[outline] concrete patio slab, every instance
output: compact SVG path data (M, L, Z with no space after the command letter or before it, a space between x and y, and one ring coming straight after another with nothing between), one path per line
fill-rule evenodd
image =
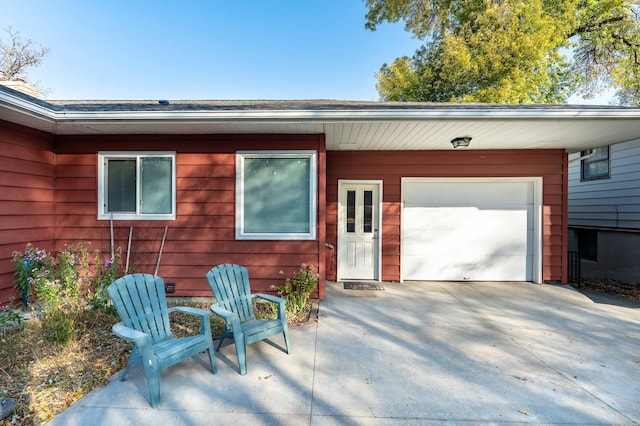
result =
M94 390L49 423L55 425L113 424L126 425L272 424L276 425L443 424L640 424L640 303L597 302L567 286L539 285L524 283L465 283L409 282L383 284L385 290L344 290L340 283L327 283L327 298L321 302L318 322L291 329L292 354L282 352L282 337L248 347L248 375L238 375L234 345L224 346L218 356L218 375L210 374L204 353L162 372L161 402L157 409L150 408L142 369L133 368L124 382L118 382L118 373L107 386Z

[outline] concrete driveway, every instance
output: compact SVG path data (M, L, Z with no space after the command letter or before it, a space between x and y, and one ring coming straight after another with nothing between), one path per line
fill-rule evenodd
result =
M95 390L55 418L50 424L59 425L258 424L290 425L427 424L535 423L554 424L639 424L640 416L640 305L613 298L590 298L566 286L540 285L525 283L453 283L409 282L383 283L384 291L344 290L341 283L327 283L327 298L320 303L319 322L291 329L293 351L289 356L281 351L282 337L249 346L247 376L238 375L234 345L224 346L218 356L218 375L208 373L206 357L202 354L163 372L160 408L150 409L147 390L141 369L132 369L124 383L113 379L107 386Z

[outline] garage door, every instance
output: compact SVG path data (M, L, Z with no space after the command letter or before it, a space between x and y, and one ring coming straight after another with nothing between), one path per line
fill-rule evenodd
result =
M536 238L536 211L539 183L535 180L507 179L417 179L403 179L402 186L403 207L402 224L402 276L406 280L485 281L536 281L534 272Z

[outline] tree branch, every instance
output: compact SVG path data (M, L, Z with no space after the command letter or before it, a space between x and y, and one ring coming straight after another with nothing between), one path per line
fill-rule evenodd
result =
M570 35L569 33L569 38L585 32L592 32L602 28L606 25L617 22L623 21L627 19L625 15L621 16L616 16L602 20L602 21L594 23L590 23L583 26L577 27Z

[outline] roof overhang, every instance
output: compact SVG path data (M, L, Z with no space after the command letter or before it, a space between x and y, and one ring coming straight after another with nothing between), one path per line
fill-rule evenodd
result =
M56 135L171 134L326 134L327 150L453 150L450 142L454 137L469 136L473 139L468 149L561 149L576 151L640 138L640 108L587 106L400 103L337 101L174 101L160 103L156 101L43 101L0 86L0 119Z

